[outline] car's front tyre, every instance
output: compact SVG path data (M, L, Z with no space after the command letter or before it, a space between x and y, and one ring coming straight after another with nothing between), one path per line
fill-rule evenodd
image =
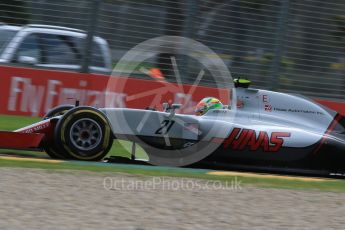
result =
M65 113L75 107L76 106L70 105L59 105L61 106L57 106L48 111L45 115L43 119L47 119L57 116L65 114Z
M113 142L110 126L104 114L95 108L89 107L77 107L71 110L70 110L59 119L55 129L55 143L61 150L67 158L78 160L96 161L102 159L109 151Z
M64 154L63 155L54 141L49 141L47 142L46 142L44 146L43 145L45 151L51 158L56 159L65 159L66 157ZM56 107L55 107L48 111L44 116L43 120L49 119L53 117L62 115L75 107L72 105L61 105Z

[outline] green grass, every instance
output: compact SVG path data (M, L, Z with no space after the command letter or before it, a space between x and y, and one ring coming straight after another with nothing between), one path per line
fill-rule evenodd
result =
M236 180L241 182L241 188L245 189L253 186L257 187L286 189L303 190L307 190L328 191L345 193L345 180L306 181L291 180L272 178L258 178L246 176L224 176L210 175L206 174L207 170L190 169L166 167L159 167L131 165L109 164L104 164L92 162L76 162L72 161L59 164L53 164L41 162L11 161L13 160L0 160L0 167L38 168L52 170L85 170L98 173L111 172L131 174L149 176L172 177L192 178L210 180L215 180L224 183L228 182L228 185Z
M7 130L9 131L17 129L33 123L42 120L42 119L38 117L34 117L16 116L0 115L0 130Z
M62 169L67 170L86 170L96 172L117 172L131 174L154 176L162 176L185 177L204 179L211 180L216 180L224 182L232 182L235 178L235 176L225 176L209 175L205 174L210 170L202 170L178 168L141 166L133 165L107 164L87 162L79 162L73 161L56 164L42 162L20 161L0 159L0 167L12 167L39 168L53 170L58 170ZM306 181L292 180L277 178L259 178L248 176L236 176L237 180L241 181L241 186L255 186L273 188L295 189L299 190L308 189L326 191L345 192L345 180ZM13 130L40 120L40 118L33 117L7 116L0 115L0 130ZM108 155L128 156L130 155L131 143L124 141L114 141L113 147ZM0 150L0 152L18 156L47 157L46 153L29 151L7 150ZM139 157L145 157L146 155L143 150L139 149Z

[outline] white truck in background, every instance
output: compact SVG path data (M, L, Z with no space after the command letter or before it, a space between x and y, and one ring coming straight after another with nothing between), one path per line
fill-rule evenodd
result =
M45 25L33 24L22 26L16 26L0 24L0 64L53 69L75 71L80 71L84 53L84 46L86 38L86 32L81 30L65 27ZM92 53L90 59L89 71L95 73L110 74L112 69L112 62L110 49L106 40L94 35L92 47Z

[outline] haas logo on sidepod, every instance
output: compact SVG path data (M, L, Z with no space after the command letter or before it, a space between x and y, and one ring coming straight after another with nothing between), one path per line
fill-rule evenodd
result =
M283 137L289 137L292 135L287 132L272 132L270 138L266 131L259 131L259 134L257 135L255 130L249 129L234 128L228 138L224 142L224 148L231 148L234 150L244 150L247 146L251 151L255 151L261 148L265 152L275 152L279 151L282 146L284 142Z

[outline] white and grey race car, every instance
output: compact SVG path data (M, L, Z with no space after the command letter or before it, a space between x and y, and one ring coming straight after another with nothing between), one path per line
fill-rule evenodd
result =
M114 139L123 139L139 145L145 150L148 156L148 162L152 164L182 166L203 163L210 165L219 165L225 167L238 164L252 166L275 167L294 169L320 169L332 172L345 171L345 120L343 116L322 106L315 102L302 96L250 88L239 80L235 82L236 88L236 108L225 107L221 109L210 110L202 116L178 114L179 105L164 105L164 111L157 111L150 109L109 108L98 108L83 106L59 106L49 112L45 120L12 132L0 131L0 144L1 148L18 148L22 149L39 148L46 151L53 158L95 161L100 160L109 152ZM135 150L132 154L135 161Z

